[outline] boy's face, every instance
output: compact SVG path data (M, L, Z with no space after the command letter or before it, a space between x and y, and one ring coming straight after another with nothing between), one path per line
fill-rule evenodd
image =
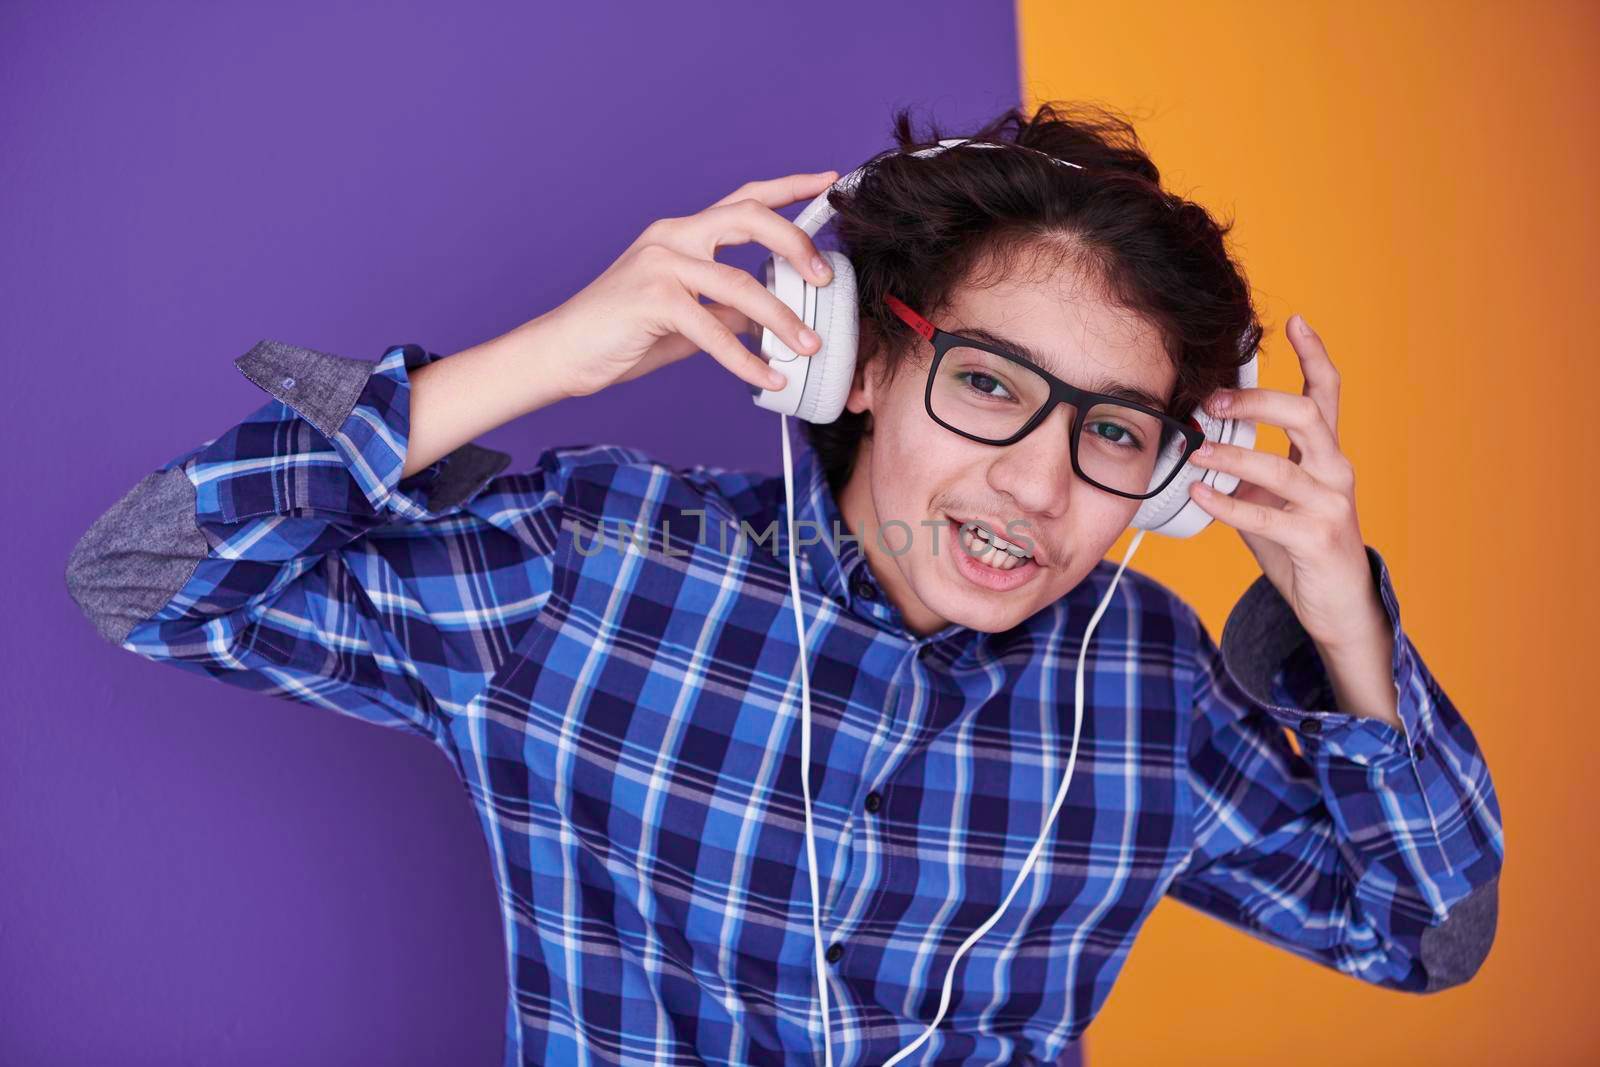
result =
M872 434L863 439L857 462L839 500L843 521L858 536L874 573L913 631L927 635L952 622L989 633L1009 629L1064 595L1089 573L1129 524L1142 501L1116 496L1079 479L1070 462L1072 408L1061 404L1025 438L1008 446L993 446L964 438L931 420L923 396L933 347L918 337L911 355L888 380L861 373L847 403L850 411L872 413ZM962 285L944 310L916 309L937 327L959 335L973 326L1028 347L1046 361L1043 369L1078 387L1108 377L1169 397L1177 375L1154 327L1106 300L1097 286L1086 285L1069 271L1044 279L1009 279L979 288ZM1007 554L997 548L971 555L959 546L961 521L981 520L1003 539L1009 523L1021 546L1032 549L1034 560L999 572L988 563Z

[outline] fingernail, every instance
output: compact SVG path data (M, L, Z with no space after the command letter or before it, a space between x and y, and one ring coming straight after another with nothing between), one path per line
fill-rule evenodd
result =
M787 381L779 372L773 371L767 375L768 388L772 390L781 390L787 385Z
M1303 336L1310 337L1315 336L1315 332L1303 315L1300 315L1300 329Z
M808 351L814 348L820 343L820 338L815 332L808 328L802 328L799 335L802 342Z
M1200 446L1196 451L1196 456L1204 458L1210 456L1213 451L1211 444L1208 440Z
M1231 401L1231 395L1225 391L1219 391L1211 398L1210 407L1213 412L1220 413L1225 412L1229 408Z
M825 282L831 277L831 270L828 264L820 257L814 257L811 264L814 274L821 280Z

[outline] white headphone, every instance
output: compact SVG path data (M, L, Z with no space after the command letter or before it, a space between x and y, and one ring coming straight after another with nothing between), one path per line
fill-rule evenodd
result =
M833 270L832 282L818 289L785 259L769 255L764 262L765 285L822 338L817 352L806 357L794 352L769 328L763 327L759 353L787 379L783 389L755 391L753 400L759 406L779 413L787 506L790 583L800 653L802 781L816 970L818 979L826 1067L833 1066L829 1012L829 991L821 924L810 780L810 708L808 654L798 577L792 459L787 416L815 423L832 423L842 412L853 381L858 348L858 299L853 264L839 251L819 249ZM939 1011L923 1033L884 1064L893 1067L931 1037L949 1007L955 966L968 949L997 922L1032 870L1065 799L1074 768L1082 719L1087 644L1136 548L1147 530L1178 538L1193 536L1213 518L1190 499L1189 484L1201 480L1222 494L1232 493L1239 483L1237 475L1184 463L1163 491L1143 501L1131 522L1136 531L1104 596L1088 623L1078 658L1074 730L1066 773L1040 834L1001 905L957 949L946 973ZM1250 449L1255 442L1255 424L1248 419L1217 418L1198 405L1190 415L1207 439ZM812 237L836 214L827 196L834 189L851 190L865 173L865 165L839 178L802 211L795 224ZM1037 152L1027 146L950 138L910 155L927 157L963 143L978 148L1020 148ZM1259 349L1238 370L1237 387L1256 386ZM1171 454L1184 447L1182 437L1175 437L1167 446ZM1042 153L1059 165L1083 169L1078 165ZM1156 463L1156 471L1164 471L1168 464Z

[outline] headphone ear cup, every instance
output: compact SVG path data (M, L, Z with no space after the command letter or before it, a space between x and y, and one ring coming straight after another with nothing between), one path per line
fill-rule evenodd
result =
M798 418L815 423L832 423L843 412L853 380L859 341L858 298L853 267L846 255L833 250L823 250L823 254L833 270L832 282L820 288L810 287L817 302L815 330L822 340L817 352L800 358L809 362L803 393L796 414Z
M1203 481L1219 492L1226 494L1238 487L1238 475L1186 462L1161 493L1142 502L1131 524L1137 528L1176 538L1190 537L1202 530L1212 521L1212 516L1194 503L1190 496L1189 486L1196 481ZM1246 419L1218 418L1205 410L1203 404L1194 409L1191 417L1201 426L1206 439L1250 449L1254 444L1256 427L1254 422ZM1257 384L1259 349L1239 371L1237 382L1238 388L1253 388ZM1169 447L1178 446L1175 440Z

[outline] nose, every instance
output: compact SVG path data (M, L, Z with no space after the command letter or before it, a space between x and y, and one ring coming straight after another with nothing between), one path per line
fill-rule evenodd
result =
M998 450L988 470L988 481L991 488L1009 495L1024 513L1050 519L1065 513L1075 478L1070 456L1073 408L1065 404L1058 404L1042 423L1021 440Z

